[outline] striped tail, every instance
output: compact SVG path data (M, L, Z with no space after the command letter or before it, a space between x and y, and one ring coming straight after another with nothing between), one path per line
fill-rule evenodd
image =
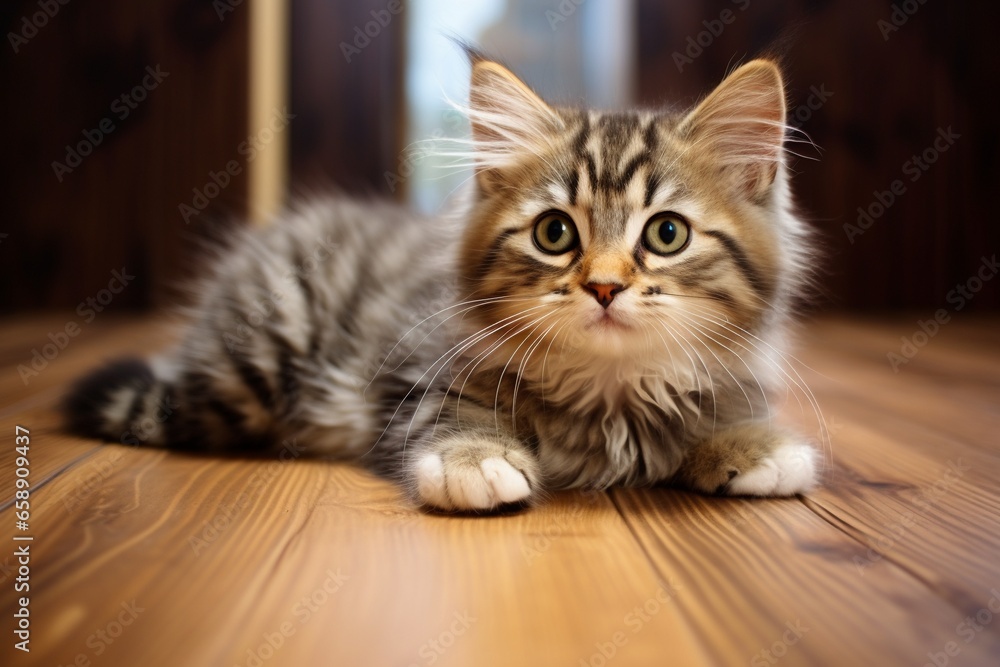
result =
M176 407L171 399L173 392L169 385L156 377L147 361L134 358L123 358L112 362L81 378L65 397L62 408L68 429L80 435L130 445L167 445L169 423L175 420Z

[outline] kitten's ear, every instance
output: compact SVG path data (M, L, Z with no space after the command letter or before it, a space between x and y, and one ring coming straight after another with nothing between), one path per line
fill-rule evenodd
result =
M734 175L736 184L750 199L759 197L767 192L774 180L783 156L783 145L786 127L786 105L781 73L775 64L766 60L754 60L740 67L728 77L682 121L679 129L691 142L690 147L700 152L707 151L728 171Z
M498 63L473 55L468 114L470 119L478 175L511 166L526 154L534 153L550 139L552 132L562 128L563 124L558 114L513 73Z

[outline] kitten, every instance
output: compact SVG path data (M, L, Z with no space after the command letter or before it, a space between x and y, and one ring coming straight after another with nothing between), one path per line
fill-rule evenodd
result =
M804 439L773 427L768 397L790 377L783 364L784 335L807 273L807 230L792 211L785 161L786 109L781 75L775 64L761 59L742 65L691 111L681 115L644 111L610 113L550 107L504 66L473 53L469 113L475 177L470 203L458 218L422 219L395 206L334 197L298 205L269 229L244 231L207 279L185 336L177 348L151 361L119 361L79 381L65 402L70 428L87 436L214 451L270 447L290 438L311 454L351 459L397 477L419 503L442 510L486 510L536 501L546 490L669 483L707 493L782 497L806 491L815 484L819 455Z

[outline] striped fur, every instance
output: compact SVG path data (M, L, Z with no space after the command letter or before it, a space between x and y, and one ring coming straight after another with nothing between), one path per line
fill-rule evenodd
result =
M275 445L291 439L310 453L357 460L398 478L420 503L445 510L484 510L536 500L548 489L673 482L707 492L785 495L808 489L815 479L816 452L800 438L771 429L769 397L792 380L782 352L793 303L803 287L809 257L804 228L791 209L783 157L785 107L780 76L774 64L757 60L739 69L686 116L650 111L610 113L550 107L500 64L473 55L468 157L476 170L474 192L458 215L423 220L396 207L333 197L298 206L268 230L243 233L207 279L182 344L149 364L126 361L84 379L66 401L70 425L79 432L116 441L224 451ZM690 226L688 244L675 254L661 255L647 238L647 224L664 211ZM537 242L536 223L553 210L571 222L579 238L569 252L549 253ZM595 285L617 290L601 305Z

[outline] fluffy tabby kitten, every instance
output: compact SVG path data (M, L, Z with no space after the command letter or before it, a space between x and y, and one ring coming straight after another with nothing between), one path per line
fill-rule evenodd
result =
M549 106L502 65L473 54L469 111L476 178L469 204L457 218L421 219L399 208L336 197L300 205L268 229L245 232L213 268L182 343L153 361L121 360L81 380L66 401L70 426L83 434L120 441L224 451L294 440L310 453L357 460L397 477L421 504L444 510L486 510L536 500L547 490L666 482L709 493L779 496L808 491L816 477L818 453L802 438L774 427L768 398L791 377L783 364L783 338L808 260L804 226L792 212L785 165L785 104L781 74L773 63L758 59L739 68L693 110L681 115L648 111L609 113Z

